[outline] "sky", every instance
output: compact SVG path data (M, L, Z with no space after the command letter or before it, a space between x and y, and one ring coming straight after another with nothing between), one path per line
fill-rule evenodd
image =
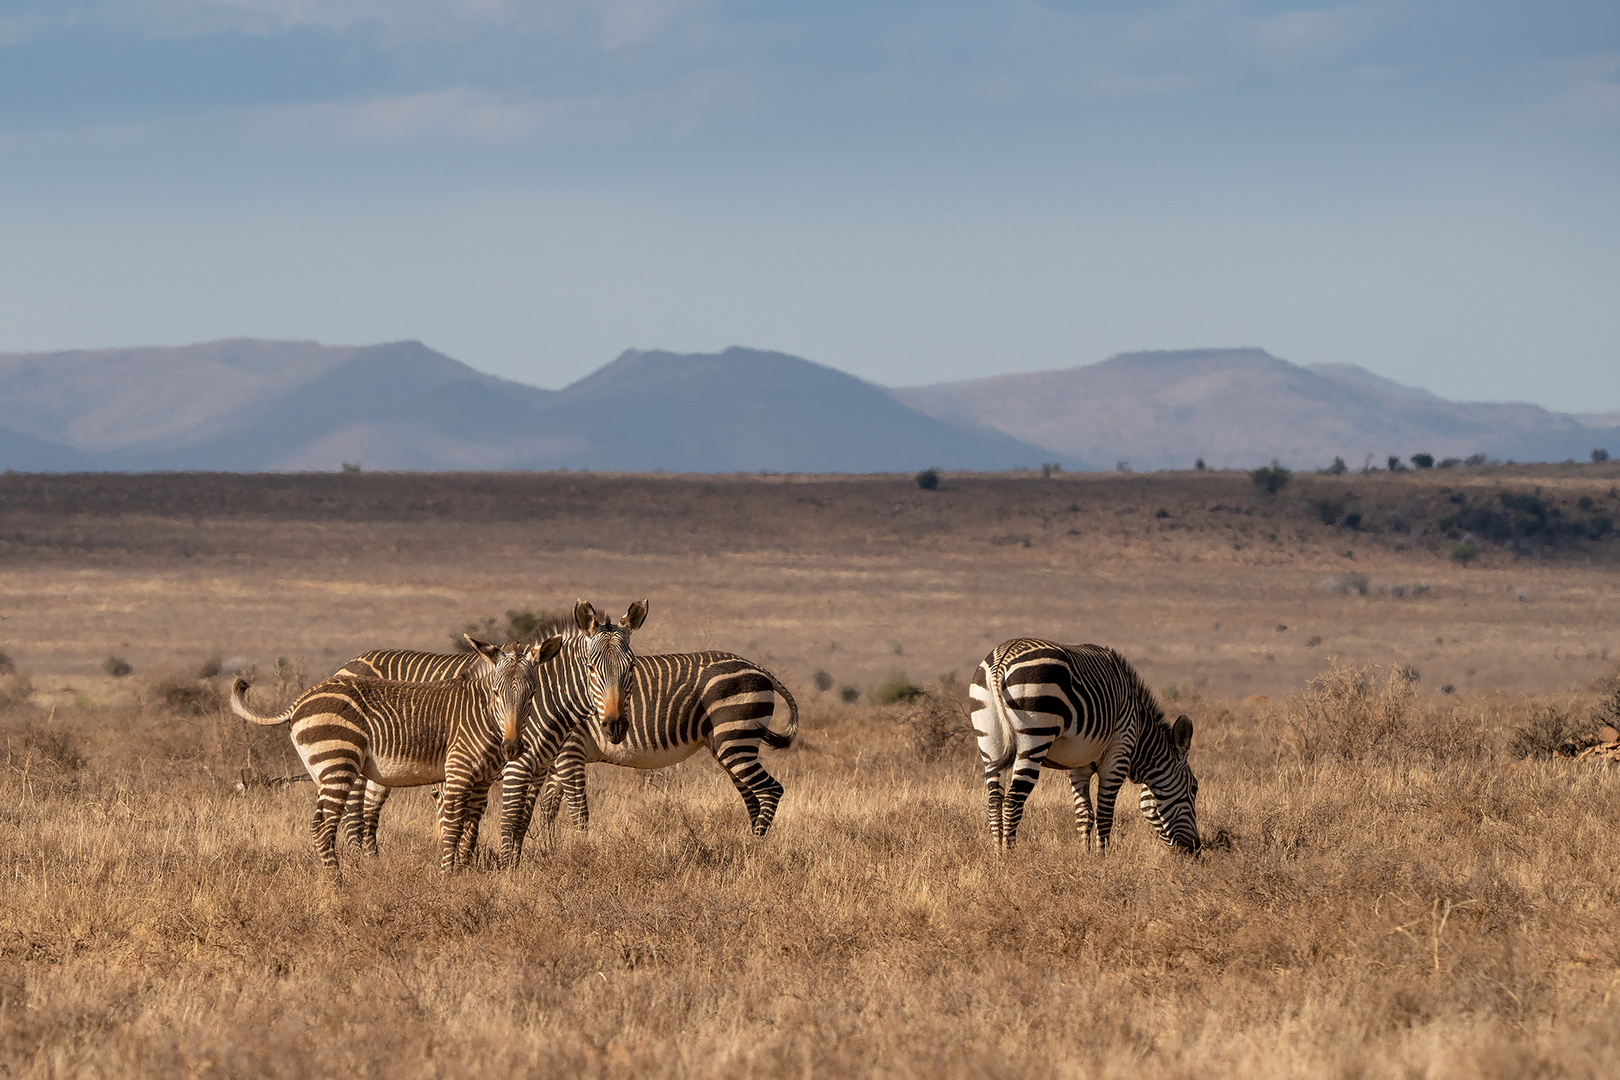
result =
M892 386L1093 363L1125 350L1257 345L1298 364L1351 363L1458 400L1526 400L1569 412L1620 410L1620 5L1612 1L1393 0L1314 6L1229 0L1063 3L618 0L0 0L0 352L181 344L242 335L359 344L414 338L482 370L550 388L567 385L630 347L712 352L734 344L789 352Z

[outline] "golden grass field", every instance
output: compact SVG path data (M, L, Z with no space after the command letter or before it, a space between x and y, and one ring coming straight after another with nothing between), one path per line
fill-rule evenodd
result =
M906 478L520 476L0 477L0 646L17 670L0 678L0 1074L11 1076L656 1075L685 1076L1610 1076L1620 1047L1620 941L1615 930L1620 780L1605 766L1515 754L1514 736L1554 710L1578 723L1600 710L1620 653L1620 539L1489 545L1467 566L1450 558L1446 507L1522 491L1575 515L1620 514L1620 466L1550 466L1296 478L1270 497L1239 473L957 477L926 493ZM653 605L638 651L730 648L768 666L796 691L805 714L799 743L764 759L788 790L769 839L748 838L740 799L706 755L655 775L591 766L592 831L535 830L522 868L438 874L426 792L403 792L388 805L377 860L345 849L341 883L321 874L309 835L310 785L236 788L237 779L298 771L284 733L230 719L195 669L211 656L253 666L259 691L286 695L369 647L448 648L450 631L511 610L564 608L580 595L616 612L644 595ZM951 725L961 683L992 644L1019 633L1115 645L1194 723L1203 858L1166 853L1125 798L1107 858L1077 844L1062 776L1045 778L1008 859L991 849L971 744ZM901 672L935 693L912 705L873 706L865 695ZM1365 693L1321 677L1335 667L1373 669ZM818 668L864 696L852 704L812 687ZM1360 528L1323 524L1324 504L1361 513ZM101 670L110 653L135 669L120 679Z

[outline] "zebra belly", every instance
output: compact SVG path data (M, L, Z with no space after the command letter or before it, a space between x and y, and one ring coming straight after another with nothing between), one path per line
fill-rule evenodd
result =
M618 745L610 745L605 749L598 747L592 752L588 746L585 761L590 762L598 761L633 768L646 770L663 768L680 762L693 755L705 743L698 741L670 747L656 747L633 744L628 741Z
M363 772L367 779L391 787L417 786L442 782L444 778L444 762L442 758L437 760L425 760L413 759L398 755L368 755L364 765Z
M1108 749L1109 740L1086 737L1064 736L1055 740L1045 757L1045 764L1059 768L1069 769L1099 763Z

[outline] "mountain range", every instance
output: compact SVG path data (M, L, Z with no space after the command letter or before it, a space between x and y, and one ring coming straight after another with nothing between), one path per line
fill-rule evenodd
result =
M189 346L0 355L0 466L23 471L324 470L351 463L384 470L576 469L689 472L909 472L924 467L1003 471L1058 459L1068 468L1185 468L1201 457L1212 467L1249 467L1276 458L1295 468L1420 452L1461 457L1476 453L1522 461L1585 458L1595 446L1620 450L1620 415L1563 415L1533 405L1456 403L1346 364L1301 367L1254 348L1129 353L1080 367L890 390L786 353L738 348L711 355L631 350L580 381L555 391L489 376L414 341L359 347L238 339Z

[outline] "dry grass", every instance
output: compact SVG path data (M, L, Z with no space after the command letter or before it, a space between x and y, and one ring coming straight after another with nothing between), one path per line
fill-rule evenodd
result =
M373 478L1 478L0 648L18 664L0 683L0 1076L651 1075L1133 1076L1609 1076L1617 1032L1620 776L1604 767L1509 752L1548 709L1576 719L1608 714L1620 615L1610 541L1529 554L1493 547L1465 569L1448 558L1450 538L1411 530L1451 504L1439 484L1540 486L1545 499L1608 498L1615 477L1595 469L1298 479L1272 502L1243 476L946 479L935 494L902 479ZM257 664L258 686L288 693L370 646L443 647L447 630L497 611L563 607L581 594L612 606L652 596L642 651L726 647L768 664L792 686L805 712L799 745L764 757L788 791L769 840L751 840L736 792L706 757L653 776L592 766L593 832L537 834L519 871L438 875L424 791L391 800L375 861L346 852L342 885L321 876L308 831L311 788L236 783L299 771L284 734L224 718L202 670ZM1026 631L1117 645L1194 718L1205 857L1174 859L1127 810L1107 859L1079 850L1065 783L1049 776L1031 801L1016 858L995 858L955 690L994 641ZM906 670L930 693L890 708L846 703L809 685L817 668L866 692ZM1372 533L1321 522L1329 484L1350 486ZM97 669L110 650L130 659L136 674L113 681ZM1321 587L1351 572L1367 576L1364 592ZM528 508L496 512L513 484Z
M259 733L217 716L203 725L162 705L55 720L12 707L0 780L0 1069L7 1075L465 1075L478 1069L529 1074L1061 1076L1606 1075L1616 1049L1620 946L1612 921L1620 874L1609 852L1620 821L1620 773L1561 762L1513 762L1496 749L1538 700L1517 697L1409 709L1399 739L1360 759L1303 755L1273 734L1305 700L1194 705L1202 827L1214 850L1196 862L1171 857L1131 813L1106 860L1077 848L1064 786L1051 776L1037 793L1017 858L997 859L984 833L981 791L965 744L920 761L903 709L813 705L800 749L768 757L790 792L768 842L747 838L741 805L713 763L694 759L657 782L595 766L593 832L536 838L529 862L513 876L486 869L444 878L436 871L421 792L391 803L379 860L350 856L342 885L320 875L308 835L309 789L236 793L226 775ZM1455 753L1449 710L1469 718L1476 752ZM1333 715L1354 722L1354 700Z

